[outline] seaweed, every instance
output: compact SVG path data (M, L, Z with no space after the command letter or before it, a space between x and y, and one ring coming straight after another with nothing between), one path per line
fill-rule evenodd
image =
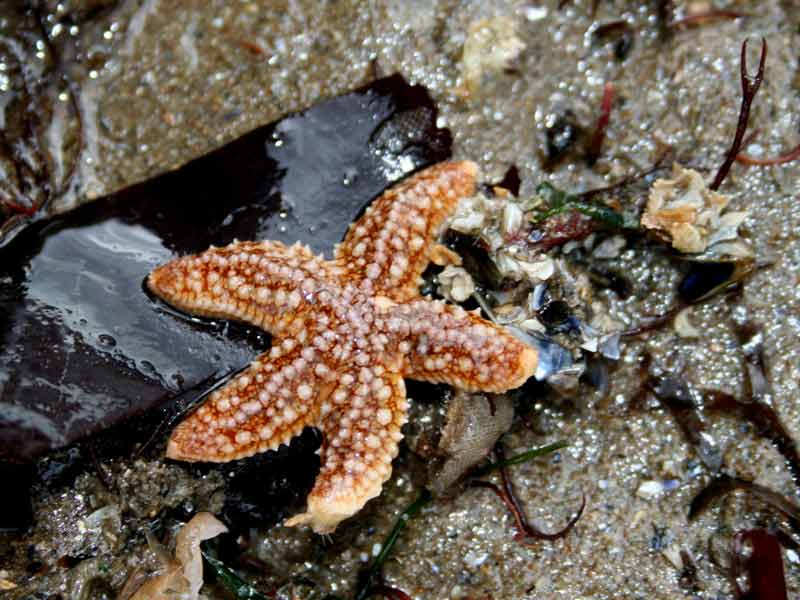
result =
M508 464L518 464L536 456L541 456L541 452L535 453L529 452L524 460L521 454L506 460L502 445L499 441L495 448L495 461L493 468L499 470L502 481L502 488L491 482L476 479L469 482L469 486L489 489L494 492L506 506L514 518L517 531L513 539L526 544L531 539L537 539L553 541L564 537L570 532L581 517L586 505L586 496L582 496L582 504L576 513L561 530L553 533L547 533L530 524L527 518L525 511L516 495L513 484L507 470Z
M797 444L783 424L775 410L762 400L769 392L769 381L767 377L760 332L752 326L739 327L738 333L744 350L743 364L744 398L738 399L730 394L715 390L703 390L703 400L705 409L731 415L751 424L755 429L756 435L771 442L786 461L793 480L796 486L800 487L800 455Z
M560 440L546 445L534 448L510 457L495 461L476 469L470 473L470 477L479 477L487 474L495 470L505 468L523 463L533 459L550 453L568 446L570 444L565 440Z
M597 224L613 230L629 227L634 227L633 223L622 214L603 204L589 201L577 196L558 189L546 182L542 182L536 189L537 195L543 199L548 207L534 216L533 223L541 223L554 216L570 212L576 212L587 217Z
M670 412L682 431L686 439L695 447L702 462L713 472L718 471L722 463L721 449L706 431L706 424L700 413L699 409L685 380L681 378L670 376L666 377L649 377L644 384L644 388L655 396Z
M380 552L371 565L355 596L355 600L364 600L375 593L381 593L383 584L380 578L381 569L392 551L402 531L410 519L414 517L433 499L429 490L425 487L415 501L402 512L384 541ZM374 585L378 582L377 589Z
M607 128L610 121L614 91L613 83L607 81L604 86L600 112L595 128L588 145L586 156L587 163L592 166L596 163L600 156L603 142L604 142Z
M73 184L77 174L81 154L85 146L83 116L78 103L75 85L69 76L70 69L54 45L47 20L40 4L27 2L11 8L19 12L15 16L22 25L18 31L19 40L0 38L0 44L8 49L5 60L12 63L9 72L20 71L19 91L12 98L4 127L0 129L0 158L8 161L13 172L0 180L0 231L11 225L15 215L29 218L44 211L53 200L63 195ZM48 122L54 113L52 91L61 87L65 90L66 100L75 120L75 139L66 168L58 178L42 142ZM19 68L25 56L17 49L30 42L34 37L44 53L44 71L36 74L26 68Z
M751 529L737 532L734 537L730 576L733 587L739 600L788 600L780 541L777 536L763 529ZM748 590L742 589L740 582L745 577L748 582Z
M792 478L796 485L800 486L800 456L796 442L792 438L776 413L771 407L755 399L745 400L740 400L729 394L723 392L710 390L703 392L705 410L720 412L734 416L753 425L757 435L770 441L785 459L791 473Z
M742 153L736 154L736 161L742 164L752 166L772 166L785 164L800 159L800 143L792 149L776 157L770 158L761 158L755 157Z
M734 138L723 162L719 168L715 177L709 188L714 191L719 188L729 173L730 169L741 149L748 124L751 106L763 80L764 76L768 47L766 39L762 37L762 45L759 64L756 75L751 78L748 71L747 62L747 54L748 38L744 41L741 48L740 67L740 75L742 91L742 97L738 121Z
M752 16L750 14L732 10L721 10L717 9L700 12L688 15L684 17L670 22L669 26L675 29L683 27L702 25L721 20L733 20Z
M592 31L592 42L603 43L613 42L614 52L617 59L621 61L625 59L633 46L635 30L629 22L625 20L616 20L599 26Z
M690 505L688 516L689 521L694 521L712 505L725 496L734 491L744 491L761 501L787 519L789 524L795 533L800 534L800 506L778 493L764 486L757 484L752 481L728 475L724 473L719 473L694 497Z
M268 600L268 596L263 594L242 578L233 570L207 550L203 548L202 555L207 564L210 566L216 577L223 587L231 593L236 600ZM270 597L274 597L273 593Z

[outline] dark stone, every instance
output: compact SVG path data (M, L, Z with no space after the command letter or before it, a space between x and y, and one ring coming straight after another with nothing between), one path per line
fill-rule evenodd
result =
M736 264L732 262L691 262L688 271L678 286L678 292L681 299L688 303L696 302L733 279L736 268Z
M32 464L0 461L0 480L4 482L5 489L0 495L0 534L12 534L25 531L31 525L33 517L30 499L30 490L34 470Z
M567 109L557 116L554 120L552 124L547 127L546 132L546 154L548 161L553 162L563 157L573 146L582 133L581 128L573 111Z
M319 469L319 458L315 453L322 441L320 433L313 428L306 428L301 435L292 439L289 446L283 445L276 451L263 453L244 459L230 462L220 467L226 475L225 500L220 516L234 533L252 527L268 527L289 516L290 512L300 509L312 487ZM263 475L269 473L268 478Z
M170 310L147 296L141 285L150 269L176 256L241 239L271 239L291 243L298 240L328 255L369 201L395 181L424 166L450 157L450 132L436 128L436 110L427 92L395 75L264 126L180 168L85 205L69 213L35 222L12 238L0 240L0 452L0 456L30 458L123 422L154 408L171 405L177 397L188 406L219 380L244 367L269 345L269 336L254 328L187 317ZM116 430L124 439L125 426Z

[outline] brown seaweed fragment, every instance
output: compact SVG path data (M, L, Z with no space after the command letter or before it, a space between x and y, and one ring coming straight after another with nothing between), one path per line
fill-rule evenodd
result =
M797 146L785 153L773 158L763 158L755 157L742 153L737 154L736 161L742 164L753 166L772 166L785 164L800 159L800 143Z
M598 43L613 43L614 53L618 60L624 60L628 54L633 45L635 30L631 24L625 20L616 20L601 25L592 31L592 41Z
M730 577L738 600L787 600L788 598L779 538L764 529L752 529L737 532L733 539ZM741 588L740 581L745 577L748 583L746 590Z
M651 376L645 381L644 388L655 396L670 412L678 424L687 440L695 447L702 462L713 472L718 471L722 463L721 451L715 440L706 432L706 423L702 416L690 390L684 379L673 376L661 377L655 377Z
M742 98L736 132L730 148L711 185L709 186L711 190L717 190L725 179L741 148L748 124L751 106L763 80L768 47L766 39L762 37L762 45L758 70L754 78L749 76L747 65L747 52L748 38L743 42L741 50L740 67L740 74L742 90Z
M710 10L706 11L694 13L670 22L668 26L674 29L685 27L703 25L716 21L723 20L732 20L752 16L752 15L738 11L730 10Z
M763 529L749 529L738 532L733 538L733 548L730 577L738 600L787 600L786 585L786 577L783 571L783 560L780 541L778 537ZM742 589L740 584L741 578L746 578L748 583L747 591Z
M764 398L771 393L763 352L763 341L760 331L751 326L744 326L738 332L744 353L743 358L744 397L739 399L730 394L715 390L704 390L702 394L705 409L731 415L749 423L755 428L756 435L770 441L785 459L795 484L800 486L800 452L796 443L773 408L764 402Z
M519 501L508 473L503 447L499 442L495 447L495 463L500 473L502 481L502 487L490 482L481 480L470 480L470 486L484 488L492 490L508 508L514 518L517 532L514 536L515 540L525 544L529 543L533 539L540 539L553 541L564 537L570 532L582 515L586 505L586 496L582 496L582 504L576 513L561 530L553 533L547 533L530 524L524 509Z
M47 21L39 3L19 3L10 10L18 11L14 18L21 24L13 36L0 36L0 57L8 73L14 80L16 93L12 94L6 109L5 125L0 129L0 170L4 171L4 177L0 178L0 233L21 225L71 188L76 178L80 156L85 145L83 118L77 99L77 88L70 76L70 65L54 43L51 31L55 30ZM67 108L73 121L67 132L72 138L64 142L67 160L60 166L48 148L47 131L50 122L57 119L57 104L55 97L58 90L66 96ZM27 65L24 47L33 43L43 52L43 70L39 72Z
M744 491L767 505L785 518L795 533L800 534L800 507L784 496L766 487L749 480L731 476L724 473L719 473L692 499L688 515L689 522L696 519L721 498L735 491Z
M719 412L734 416L753 425L757 435L770 441L786 460L795 484L800 485L800 457L796 442L792 438L781 421L774 409L756 399L748 400L740 400L729 394L719 391L703 391L704 403L706 410Z
M587 163L592 166L596 163L600 156L603 143L605 139L606 132L610 119L614 94L614 87L612 82L606 82L604 86L599 116L595 128L588 145L586 156Z

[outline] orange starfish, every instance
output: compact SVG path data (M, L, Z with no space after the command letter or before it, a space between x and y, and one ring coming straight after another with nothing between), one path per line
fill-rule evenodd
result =
M421 298L417 287L443 222L461 197L474 195L477 165L465 161L439 164L425 170L387 191L355 222L329 262L299 244L289 247L277 242L238 242L172 261L152 272L147 283L153 292L180 310L211 317L242 320L272 332L273 347L218 391L172 432L166 456L179 460L224 462L275 449L310 425L322 430L321 470L307 501L307 511L288 520L287 525L309 524L318 533L328 533L377 495L389 476L408 411L403 377L437 383L446 383L465 390L500 392L520 386L536 371L537 353L501 328L454 305Z

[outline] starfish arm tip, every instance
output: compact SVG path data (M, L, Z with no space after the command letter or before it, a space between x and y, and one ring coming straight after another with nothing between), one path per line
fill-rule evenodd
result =
M346 514L346 515L323 512L309 508L307 512L298 514L286 520L283 524L288 527L293 527L305 525L309 525L314 532L321 535L329 534L336 530L338 524L352 514Z
M467 160L463 160L461 164L466 174L472 178L477 178L479 172L479 168L477 164L473 161Z
M168 441L165 456L170 459L183 461L192 460L192 458L185 453L181 444L173 434Z
M522 351L520 357L518 374L519 372L518 384L514 387L518 387L525 383L529 378L533 376L536 371L538 364L538 353L533 348L525 347Z

